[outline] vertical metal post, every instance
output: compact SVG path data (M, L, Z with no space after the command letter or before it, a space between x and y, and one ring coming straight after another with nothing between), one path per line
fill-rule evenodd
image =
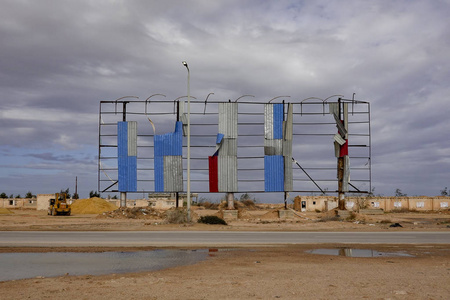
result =
M101 119L102 111L102 102L100 102L99 107L99 116L98 135L98 141L99 145L98 150L98 166L97 164L98 170L98 175L97 173L98 181L98 186L97 190L100 194L101 189L100 188L100 178L101 160L101 146L102 148L101 141L101 123L102 117Z
M342 157L338 157L337 161L337 165L338 185L338 208L341 210L345 210L345 195L343 191L344 168L344 158ZM341 108L341 98L339 98L338 101L338 112L339 120L341 120L342 109Z
M126 192L120 192L120 208L126 208L127 194ZM123 103L123 107L122 116L123 122L126 122L126 104L129 102L125 101Z
M284 195L284 205L286 211L288 209L287 204L287 193L285 190Z
M187 116L187 169L187 217L189 223L191 220L190 212L191 196L191 191L190 170L190 71L188 65L186 61L182 61L183 65L187 68L188 73L187 82L187 88L188 104L187 111L188 109Z

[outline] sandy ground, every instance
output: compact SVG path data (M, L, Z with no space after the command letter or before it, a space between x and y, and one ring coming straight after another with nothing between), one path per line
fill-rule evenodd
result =
M140 230L144 231L151 230L227 230L295 231L377 231L410 230L425 231L430 230L435 231L450 230L450 212L432 213L387 213L380 215L356 215L354 219L348 221L334 220L331 214L321 214L313 212L300 213L289 220L280 220L274 210L267 209L249 210L242 213L243 218L228 222L228 226L207 225L194 222L188 225L182 224L165 224L164 220L152 217L140 219L124 218L111 218L94 214L76 214L69 216L48 216L46 211L39 211L28 209L14 209L12 214L0 214L0 231L25 230L29 231L38 230L68 230L83 231L92 230L96 231L119 230ZM217 214L217 210L196 209L192 214L196 216L212 215ZM393 228L389 226L395 223L400 223L403 228Z
M385 257L363 258L310 254L304 251L315 248L340 248L342 245L291 245L282 247L241 248L228 251L221 249L217 252L212 252L207 260L193 265L143 273L103 275L67 276L52 278L38 278L0 282L0 299L278 299L448 299L450 294L450 245L345 245L345 247L368 249L390 252L401 251L414 255L414 257ZM0 215L0 230L205 230L254 230L383 231L395 230L422 231L449 231L450 214L399 213L370 216L358 216L352 221L329 221L327 216L314 213L307 213L292 220L269 219L267 212L256 211L246 219L230 222L230 226L197 224L189 225L162 224L162 220L150 219L116 219L100 218L95 215L47 216L45 212L30 210L14 210L14 214ZM41 251L86 251L86 249L22 249L2 248L0 252ZM195 213L205 215L217 212L203 210ZM398 222L403 228L392 228L388 225ZM90 249L90 251L109 251L118 249Z

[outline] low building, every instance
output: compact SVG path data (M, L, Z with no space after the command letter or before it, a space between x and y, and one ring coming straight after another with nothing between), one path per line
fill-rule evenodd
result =
M6 208L8 209L23 208L36 209L37 202L36 198L6 198L4 199L0 199L0 207Z

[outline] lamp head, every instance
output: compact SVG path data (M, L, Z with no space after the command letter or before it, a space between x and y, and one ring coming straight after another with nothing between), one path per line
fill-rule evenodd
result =
M188 67L188 65L186 61L183 61L182 64L186 67Z

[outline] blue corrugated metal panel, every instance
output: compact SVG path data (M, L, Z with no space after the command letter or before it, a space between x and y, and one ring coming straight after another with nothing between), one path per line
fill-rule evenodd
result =
M176 122L175 130L171 147L170 154L167 155L175 155L173 156L180 155L181 157L182 153L182 129L183 123L178 121L179 122Z
M172 155L170 156L182 155L182 122L176 122L175 131L171 133L161 134L163 135L154 135L154 156Z
M128 163L128 157L123 155L118 157L118 190L121 192L126 192L127 190L127 175L128 171L127 167Z
M127 141L127 122L117 122L117 141L118 149L117 147L118 155L118 191L122 192L126 191L127 185L127 154L128 150Z
M135 156L128 156L127 159L128 160L127 167L127 191L130 192L136 192L137 190L137 157Z
M154 159L154 172L155 188L155 192L164 192L164 157L162 156L155 156Z
M272 156L264 156L265 170L264 174L265 176L265 192L280 192L284 191L284 160L283 156L277 155Z
M117 134L118 140L118 156L127 156L128 154L128 126L127 122L118 122L117 126L118 136Z
M154 157L161 156L163 156L163 135L154 135Z
M283 104L281 103L276 103L278 104L273 104L273 138L276 139L282 139L283 137L283 115L284 113L283 108Z

